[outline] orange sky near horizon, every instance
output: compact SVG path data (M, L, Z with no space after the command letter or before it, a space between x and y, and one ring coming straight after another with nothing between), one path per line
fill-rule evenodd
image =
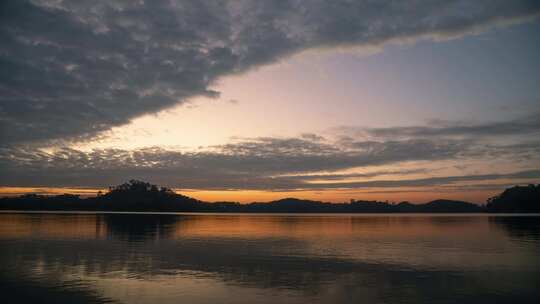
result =
M336 203L348 202L352 199L359 200L372 200L394 202L408 201L414 203L423 203L438 199L444 199L463 200L479 204L484 204L488 198L492 197L500 193L503 189L499 191L495 190L473 190L465 192L445 189L413 188L408 189L392 190L377 189L361 190L348 189L338 190L263 191L261 190L209 190L187 189L174 189L175 192L204 201L212 202L227 201L244 203L255 202L266 202L290 197ZM0 187L0 197L5 196L15 196L27 194L55 195L66 194L80 195L82 197L89 197L94 196L100 191L107 192L107 188L79 188L73 187L69 188L55 187Z
M408 43L387 42L381 45L316 47L255 66L240 73L226 73L208 83L208 89L219 93L186 97L169 106L141 113L89 137L46 141L36 149L6 150L0 157L6 164L1 175L0 197L33 193L47 195L74 194L86 197L107 190L106 186L131 177L174 189L179 193L205 201L265 202L288 197L333 202L348 202L352 199L422 203L437 199L453 199L482 204L512 185L537 183L540 176L540 157L538 153L540 128L536 122L540 114L537 80L538 45L533 37L540 29L539 21L519 25L475 31L447 39L414 39Z

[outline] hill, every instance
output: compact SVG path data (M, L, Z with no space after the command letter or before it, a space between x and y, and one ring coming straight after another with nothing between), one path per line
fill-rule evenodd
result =
M488 199L487 206L487 210L490 212L524 213L540 213L540 185L529 185L527 186L517 186L507 189L499 195Z
M393 204L386 202L353 200L349 203L332 203L292 198L286 198L269 202L255 202L247 204L242 204L235 202L223 202L209 203L176 193L170 189L135 180L110 188L107 193L87 198L67 194L55 196L46 196L33 194L16 197L8 197L0 198L0 210L86 211L118 211L141 212L243 212L266 213L460 213L491 212L540 212L539 186L515 187L506 190L498 196L490 199L486 207L479 206L468 202L448 200L436 200L423 204L414 204L407 202Z
M485 210L482 207L472 203L461 201L439 199L429 202L425 204L412 204L407 202L403 202L395 206L399 212L414 212L437 213L468 213L481 212Z

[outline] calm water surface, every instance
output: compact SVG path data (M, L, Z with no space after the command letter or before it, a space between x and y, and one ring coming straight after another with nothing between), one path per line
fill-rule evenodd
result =
M2 303L311 303L536 303L540 297L540 217L469 215L461 216L404 215L307 215L139 214L78 214L0 213L0 288Z

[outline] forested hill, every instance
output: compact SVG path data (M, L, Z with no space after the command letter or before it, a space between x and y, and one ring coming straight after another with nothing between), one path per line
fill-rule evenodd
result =
M463 201L437 200L423 204L413 204L408 202L394 203L354 200L347 203L330 203L292 198L288 198L264 203L258 202L243 204L232 202L219 202L213 203L205 202L176 193L170 189L135 180L109 188L108 193L86 198L67 194L55 196L48 196L31 194L15 197L8 197L0 198L0 210L70 211L118 211L141 212L257 212L280 213L459 213L482 212L540 212L539 186L514 187L506 190L498 196L489 199L486 206L481 206Z

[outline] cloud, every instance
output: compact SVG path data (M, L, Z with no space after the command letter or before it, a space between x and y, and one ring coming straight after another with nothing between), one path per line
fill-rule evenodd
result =
M484 181L492 181L506 179L536 179L540 178L540 170L527 170L506 174L495 174L473 175L453 176L435 177L416 179L386 180L379 180L360 182L346 182L336 183L318 184L314 187L326 189L337 189L346 188L350 189L373 188L390 188L413 187L429 187L447 185L459 182Z
M361 178L371 178L390 175L405 175L425 173L432 172L424 168L419 168L417 169L389 170L385 170L377 171L366 173L358 173L336 174L320 174L298 175L299 174L292 175L288 175L280 176L288 179L289 180L316 181L320 181L339 180Z
M344 147L327 142L321 142L317 136L309 140L302 138L256 138L209 148L203 151L189 152L182 152L157 148L150 148L134 150L109 149L86 152L68 148L64 148L54 152L45 152L29 148L5 148L0 151L0 168L3 173L0 178L0 185L39 186L45 185L68 186L78 186L85 185L102 186L123 181L127 177L136 177L166 184L170 186L190 188L293 188L311 177L279 176L324 171L333 171L351 168L395 163L416 160L438 160L455 158L465 148L459 143L450 141L442 142L409 140L397 142L366 142L354 148ZM387 171L378 174L388 174L392 173Z
M335 142L313 134L305 135L295 138L279 138L267 137L242 139L236 142L189 152L170 150L156 147L132 150L114 149L96 149L88 152L69 148L62 148L52 152L46 152L30 147L0 148L0 186L30 186L35 187L50 186L76 186L101 187L122 182L127 178L136 178L175 188L217 190L240 189L286 191L298 190L349 189L450 186L460 182L492 182L498 180L530 180L540 177L538 157L533 155L539 150L538 144L530 143L491 146L464 140L451 140L442 138L375 141L361 141ZM442 161L461 162L465 160L488 159L492 164L505 157L517 160L527 154L533 159L527 163L529 169L514 173L499 173L477 174L408 179L403 176L414 174L434 174L433 168L398 169L402 163L410 161L427 161L432 164ZM362 172L358 170L383 165L388 168L375 171ZM343 173L339 171L355 169L355 173ZM388 180L393 175L400 179ZM387 169L394 164L397 169Z
M473 33L483 28L527 20L540 14L540 3L534 0L498 1L433 1L397 2L375 1L260 1L256 0L228 1L102 1L4 0L0 5L0 138L3 146L92 137L98 133L123 124L140 115L155 112L184 102L192 96L203 95L213 97L220 95L210 88L219 77L244 71L308 49L350 46L374 46L390 41L415 39L424 37L442 39Z
M428 138L453 137L477 139L492 137L498 137L536 134L540 133L540 111L514 120L479 123L475 124L467 122L437 121L427 126L390 127L382 128L369 128L350 126L342 126L335 129L342 137L344 141L350 141L357 137L368 138L383 138L390 139L419 138Z

